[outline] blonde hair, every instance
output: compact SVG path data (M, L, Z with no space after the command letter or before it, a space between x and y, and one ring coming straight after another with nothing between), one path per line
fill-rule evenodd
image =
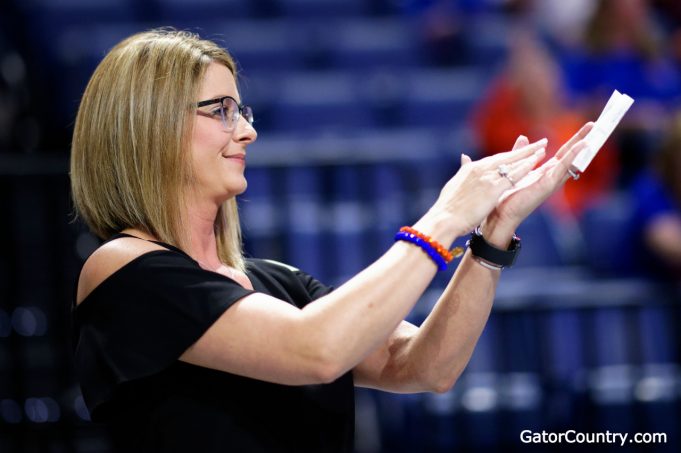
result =
M185 217L184 203L187 184L192 178L192 169L188 151L192 132L196 98L207 67L212 62L223 64L236 76L236 66L230 55L216 44L192 33L167 29L157 29L133 35L122 41L109 52L96 69L86 88L77 115L72 143L70 173L73 198L76 212L96 235L105 239L127 228L138 228L164 242L186 249L190 239ZM240 228L235 198L231 198L220 207L214 226L220 260L243 271Z

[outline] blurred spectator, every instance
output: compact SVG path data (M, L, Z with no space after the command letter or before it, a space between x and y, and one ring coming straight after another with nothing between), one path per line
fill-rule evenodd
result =
M675 118L659 152L655 157L651 168L640 175L631 188L633 210L626 249L631 252L630 266L633 271L661 279L674 279L681 282L681 110Z
M566 101L562 74L555 60L542 43L532 35L520 31L512 42L508 61L505 69L492 85L476 110L474 117L474 127L477 133L483 155L489 155L510 149L518 135L525 134L532 141L545 137L549 139L547 158L555 154L559 146L572 136L587 119L581 113L569 107ZM609 190L614 184L617 167L615 155L610 146L606 145L577 184L566 184L561 192L555 194L551 201L557 212L578 214L594 195Z
M619 127L619 160L621 164L620 184L625 187L644 165L654 145L652 139L662 131L666 120L681 98L681 74L671 58L664 30L657 21L647 0L600 0L586 25L580 46L562 49L561 57L571 95L580 101L585 112L592 117L599 113L614 88L635 98L636 102Z
M659 102L664 104L677 100L681 92L681 81L678 73L670 62L664 44L662 30L655 21L647 2L643 0L600 0L584 31L582 47L567 57L570 87L580 94L588 96L597 92L608 97L614 87L635 98L640 105L642 100Z

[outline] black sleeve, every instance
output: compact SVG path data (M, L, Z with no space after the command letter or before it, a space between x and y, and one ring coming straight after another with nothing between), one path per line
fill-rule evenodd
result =
M77 339L75 365L85 400L90 410L107 401L121 384L160 372L172 364L235 302L254 291L245 289L233 280L216 273L203 270L188 258L171 251L156 251L144 255L129 263L100 284L78 307L75 314Z
M321 282L310 275L302 271L298 270L295 273L296 277L301 283L305 288L310 297L311 300L315 300L333 291L334 288L326 285Z
M300 308L304 307L309 303L331 292L334 288L326 285L303 271L289 265L272 260L256 259L250 259L246 261L250 270L264 285L267 289L268 294L288 302Z

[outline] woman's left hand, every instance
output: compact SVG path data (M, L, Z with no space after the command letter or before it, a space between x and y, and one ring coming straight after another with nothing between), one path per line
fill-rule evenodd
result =
M514 187L502 194L498 205L490 215L494 217L495 223L504 223L513 231L535 209L570 178L568 171L570 165L579 152L587 146L583 140L594 124L588 121L568 142L566 142L554 156L539 167L533 170L522 179L516 183ZM514 149L527 145L528 139L521 135L514 144Z

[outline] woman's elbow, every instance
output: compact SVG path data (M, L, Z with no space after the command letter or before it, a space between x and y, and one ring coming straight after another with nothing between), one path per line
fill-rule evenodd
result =
M310 328L302 328L303 335L299 338L303 341L298 343L299 351L302 352L303 359L307 364L308 372L317 383L330 383L335 381L352 368L351 359L348 353L348 344L328 329L320 329L318 324Z
M343 375L348 369L343 360L343 354L329 342L324 340L316 342L313 353L308 356L309 369L308 369L312 379L320 384L327 384L335 381Z
M441 379L431 383L429 387L430 391L434 393L443 394L448 392L452 389L455 384L457 380L456 378L450 378L446 379Z
M424 378L424 386L428 392L443 394L449 392L454 386L460 376L461 372L457 370L449 370L451 371L436 375L432 374Z
M321 384L326 384L331 383L335 381L341 377L344 373L341 367L336 364L332 363L320 363L316 368L315 376L317 381Z

